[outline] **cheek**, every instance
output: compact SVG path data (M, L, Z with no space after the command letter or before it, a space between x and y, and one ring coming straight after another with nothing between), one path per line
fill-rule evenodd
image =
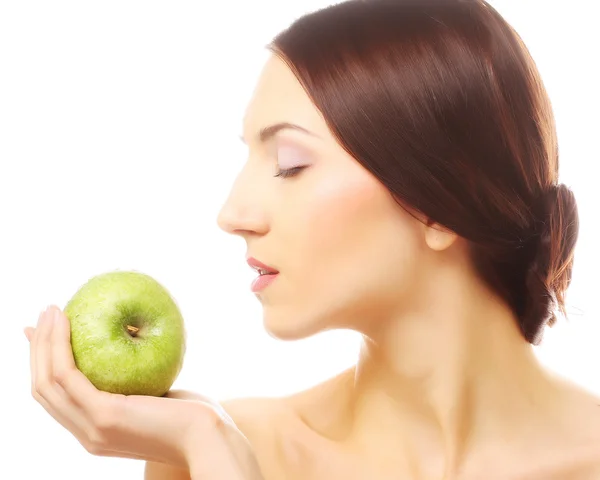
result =
M305 199L301 215L303 219L301 237L302 243L319 255L330 255L343 246L354 242L358 235L364 235L364 229L369 226L365 222L373 222L374 218L369 218L368 213L374 201L374 188L365 180L347 178L339 181L321 180L311 191L310 198Z
M272 223L277 226L277 244L280 251L284 273L270 295L263 297L265 327L276 337L292 339L305 337L328 328L351 328L367 332L371 321L388 316L411 292L420 258L419 229L415 226L414 219L397 205L383 186L363 171L351 172L345 169L343 177L337 172L311 177L309 182L298 182L298 189L280 196L276 211L280 214Z
M309 252L326 266L338 262L366 268L364 261L369 260L373 261L373 256L382 257L391 245L400 245L399 239L407 235L408 225L387 191L381 184L363 172L354 176L348 175L342 180L325 179L314 185L310 192L310 197L303 200L297 222L299 247L305 249L308 258Z
M395 292L402 287L403 279L409 277L415 263L417 243L416 231L411 217L394 202L384 186L360 170L354 177L347 175L344 180L332 181L340 176L330 176L311 186L309 198L304 198L299 207L294 228L296 233L294 245L301 261L297 263L295 271L303 276L304 280L297 276L294 281L303 282L302 289L306 294L301 297L316 308L326 310L328 315L349 315L348 309L357 308L357 302L364 300L372 304L374 296L396 298Z

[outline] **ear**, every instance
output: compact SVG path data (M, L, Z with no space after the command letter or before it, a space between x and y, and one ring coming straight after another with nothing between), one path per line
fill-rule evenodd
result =
M442 251L452 246L457 239L458 235L439 224L428 220L424 225L425 231L425 240L430 249L436 251Z

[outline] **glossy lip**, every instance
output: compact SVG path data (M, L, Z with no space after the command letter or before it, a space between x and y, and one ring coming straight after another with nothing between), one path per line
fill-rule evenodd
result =
M279 273L279 271L267 265L252 257L248 257L247 260L248 265L255 270L260 270L258 269L264 270L269 274L275 274Z

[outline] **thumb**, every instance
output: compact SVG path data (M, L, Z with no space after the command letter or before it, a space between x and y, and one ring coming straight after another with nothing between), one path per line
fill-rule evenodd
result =
M31 341L31 339L35 330L33 327L27 327L24 329L24 333L28 341Z

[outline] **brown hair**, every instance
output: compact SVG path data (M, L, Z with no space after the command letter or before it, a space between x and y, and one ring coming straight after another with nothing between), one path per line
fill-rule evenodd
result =
M525 338L534 345L540 342L545 324L554 325L557 305L565 317L564 294L572 278L573 254L579 230L577 205L572 191L558 181L558 154L555 127L550 103L533 60L517 33L490 5L481 0L350 0L302 16L276 37L269 48L289 65L321 113L340 145L385 185L397 200L470 241L474 263L483 278L514 310Z

